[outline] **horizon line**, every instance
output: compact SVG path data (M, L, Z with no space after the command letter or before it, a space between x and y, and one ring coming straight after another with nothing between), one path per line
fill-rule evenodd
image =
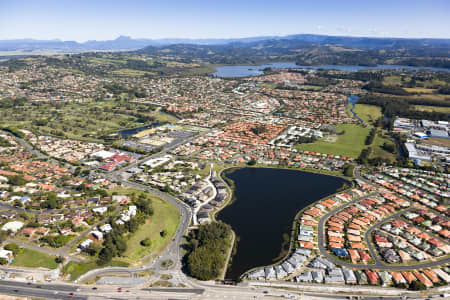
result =
M181 39L190 40L225 40L238 39L261 38L284 38L297 35L329 36L332 37L357 38L391 39L414 39L418 40L423 39L433 39L440 40L438 39L449 40L450 37L413 37L383 36L357 35L328 34L310 33L292 33L294 34L278 35L257 35L238 37L201 37L197 38L193 37L162 37L158 38L142 37L134 37L130 35L119 34L116 38L108 39L94 39L82 40L54 38L52 39L43 39L27 37L19 38L1 38L0 36L0 41L14 41L21 40L44 41L74 42L81 43L85 43L91 41L103 42L106 41L113 41L121 37L129 38L135 40L151 40L155 41L162 40L183 40Z

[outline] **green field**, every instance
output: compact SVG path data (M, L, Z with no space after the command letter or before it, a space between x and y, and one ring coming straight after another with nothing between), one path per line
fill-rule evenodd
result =
M380 107L373 105L360 104L356 104L354 109L353 110L357 115L360 118L365 122L367 123L371 123L376 120L382 116L381 107Z
M392 153L388 152L382 148L382 146L385 142L388 143L395 144L395 143L391 138L382 136L382 132L378 132L376 135L372 145L372 149L373 149L372 153L370 156L371 158L376 157L380 157L385 159L389 159L391 162L395 161L396 157L396 155ZM387 131L383 131L384 134Z
M160 198L152 197L152 205L154 209L154 214L147 220L145 224L141 225L137 231L127 240L127 249L121 258L123 260L132 263L137 261L150 254L158 253L167 247L171 241L177 229L180 220L180 216L177 208L167 201ZM151 239L151 246L147 247L141 245L140 242L147 238ZM168 233L163 237L159 234L164 230Z
M450 107L435 106L417 105L413 105L414 109L419 111L434 112L450 113Z
M417 87L413 88L404 88L407 92L412 93L428 94L432 93L437 90L436 89L432 89Z
M44 253L29 249L23 248L14 258L14 262L10 265L16 266L36 268L41 267L51 269L57 269L58 265L55 260L55 257Z
M150 254L158 253L167 247L176 232L180 219L180 215L177 208L166 200L151 194L152 204L155 213L148 219L146 223L140 226L138 230L127 239L127 249L120 259L129 263L133 263ZM137 189L119 187L109 190L110 193L115 192L119 194L125 194L129 195L133 193L139 194L139 193L143 192ZM151 239L151 246L147 247L142 246L140 242L147 238ZM166 229L167 234L163 237L159 233Z
M94 262L79 263L71 261L65 265L63 269L63 273L69 275L69 280L73 281L79 278L80 276L89 271L101 267ZM128 265L129 264L123 262L117 261L113 261L107 266L114 266L127 267Z
M343 135L336 135L337 141L335 142L331 142L325 141L327 137L323 138L315 143L307 144L302 144L295 146L296 149L317 152L336 155L352 157L353 158L357 158L362 150L366 147L365 142L366 137L369 133L370 129L354 124L339 124L338 127L338 132L346 131Z

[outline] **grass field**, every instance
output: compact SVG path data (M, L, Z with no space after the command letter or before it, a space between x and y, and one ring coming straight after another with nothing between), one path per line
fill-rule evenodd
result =
M376 106L372 105L360 104L356 104L354 110L353 110L357 115L360 118L365 122L367 123L371 123L376 120L380 117L382 116L381 107Z
M396 155L387 151L382 148L382 146L385 142L388 143L395 144L395 143L392 139L388 137L384 137L382 132L378 132L376 135L372 145L372 149L373 149L372 153L370 156L371 158L376 157L380 157L385 159L389 159L391 162L395 161L396 157Z
M151 75L155 75L155 73L144 71L131 69L123 68L124 69L120 69L112 71L113 74L123 76L142 76L146 74Z
M362 150L366 147L365 143L365 139L368 134L370 130L359 125L353 124L339 124L338 127L338 132L345 131L344 135L337 135L337 142L329 142L325 141L326 137L314 143L308 144L301 144L294 147L297 149L323 153L350 157L357 158Z
M71 261L65 265L63 269L63 273L69 275L69 280L73 281L79 278L80 276L89 271L101 267L94 262L79 263ZM123 262L117 261L113 261L108 265L111 266L119 266L124 267L128 266L128 264Z
M178 226L180 220L180 216L177 208L167 201L159 197L150 194L154 211L154 215L149 218L145 224L141 225L137 231L127 239L127 249L121 258L121 260L131 263L135 262L151 253L157 253L165 249L172 239ZM116 188L108 191L122 194L141 193L140 190L128 188ZM140 242L147 238L151 239L151 246L147 247L142 246ZM164 230L168 233L163 237L159 234Z
M419 111L434 112L450 113L450 107L434 106L418 105L414 105L414 109Z
M435 90L436 89L432 89L417 87L413 88L405 88L403 89L410 93L414 93L429 94L434 92Z
M16 266L36 268L41 267L51 269L57 269L58 265L55 260L55 257L44 253L29 249L23 248L14 258L14 262L10 265Z
M128 262L133 263L149 254L158 253L167 247L174 235L178 226L180 220L180 216L177 208L167 201L160 198L152 197L153 201L152 203L154 210L154 215L147 220L145 224L141 225L137 231L127 240L127 250L123 255L122 259ZM147 247L141 245L140 242L147 238L151 239L151 246ZM165 229L167 233L163 238L160 233Z

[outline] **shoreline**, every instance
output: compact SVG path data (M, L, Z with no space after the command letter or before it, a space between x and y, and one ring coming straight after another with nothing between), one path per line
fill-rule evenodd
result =
M225 184L230 193L227 201L223 205L213 212L213 220L218 221L216 217L218 213L226 207L233 203L236 199L233 200L235 189L234 181L230 179L226 180L224 172L230 172L230 170L234 171L245 168L259 168L299 171L309 173L335 177L343 179L350 184L347 188L345 183L337 190L333 193L325 197L321 198L298 211L293 220L290 229L289 236L289 249L284 255L281 251L279 256L274 258L277 260L273 264L255 267L248 270L241 274L237 280L238 281L242 280L244 276L253 270L259 268L276 265L288 258L292 251L295 241L296 222L301 214L301 213L318 202L324 199L347 190L353 187L353 183L348 177L309 171L311 170L274 166L261 166L257 165L253 166L236 166L232 166L224 168L220 170L218 176ZM229 262L233 255L229 255L228 260L227 259L224 275L226 275L226 272L229 266ZM234 234L233 244L230 250L231 254L236 240L236 234L232 228L233 236ZM232 181L232 185L229 184L228 180Z

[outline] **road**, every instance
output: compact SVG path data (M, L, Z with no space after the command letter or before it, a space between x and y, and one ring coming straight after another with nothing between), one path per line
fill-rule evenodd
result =
M374 269L381 269L397 271L402 271L409 270L412 268L426 268L435 267L442 264L450 263L450 258L436 261L428 262L421 264L398 266L399 265L394 266L386 264L380 260L374 247L370 240L370 234L377 226L393 218L398 217L409 209L398 212L380 221L369 228L365 233L364 237L370 252L375 261L375 264L366 265L349 263L340 260L330 254L326 248L325 243L325 224L328 219L343 209L361 201L362 200L376 195L379 192L377 191L351 201L332 210L320 218L318 225L318 246L321 254L334 264L343 266L352 269L365 269L369 268ZM374 186L374 184L362 178L359 173L359 168L355 168L354 174L356 178Z
M70 298L78 300L88 299L88 296L82 295L78 295L79 288L73 285L37 284L23 282L13 281L8 281L0 280L0 294L5 294L13 296L31 297L49 299L53 299Z
M162 198L168 201L177 207L181 216L179 225L171 243L161 255L151 263L142 267L135 268L115 267L109 267L101 269L97 269L89 272L80 277L78 281L81 282L87 279L95 277L105 273L118 272L132 273L145 271L148 270L152 270L158 272L167 270L161 266L162 261L171 260L175 263L169 268L174 272L179 272L178 276L185 277L181 270L182 265L181 261L180 246L182 242L182 239L187 229L192 218L192 213L190 207L183 202L169 195L158 190L153 189L147 186L132 182L127 181L116 177L114 179L127 186L142 190L145 190Z

